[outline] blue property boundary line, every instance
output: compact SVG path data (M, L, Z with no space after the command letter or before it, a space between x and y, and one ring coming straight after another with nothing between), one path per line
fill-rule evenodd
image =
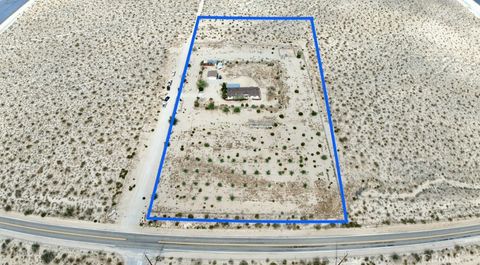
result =
M337 149L330 108L328 101L328 95L321 58L314 21L314 17L260 17L254 16L250 17L246 16L198 16L195 23L194 29L182 75L178 92L174 107L173 113L170 119L170 123L165 141L161 159L158 169L146 217L146 221L162 221L185 222L204 222L227 223L260 223L283 224L344 224L348 223L348 217L344 192ZM337 175L343 213L343 219L313 220L279 220L257 219L227 219L205 218L160 217L156 216L151 216L153 206L161 176L162 171L171 134L186 76L194 43L197 33L199 22L202 20L256 20L303 21L309 21L312 29L312 33L314 42L321 81L328 119L335 163L335 167Z

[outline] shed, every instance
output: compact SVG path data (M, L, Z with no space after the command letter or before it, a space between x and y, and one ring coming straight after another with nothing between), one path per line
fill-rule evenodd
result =
M207 74L207 78L212 80L216 80L218 76L218 74L216 70L210 70L212 71L208 71Z

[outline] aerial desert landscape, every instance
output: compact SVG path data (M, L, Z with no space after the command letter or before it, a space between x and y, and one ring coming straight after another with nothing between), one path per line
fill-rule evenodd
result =
M267 1L205 1L202 15L314 15L318 32L343 173L350 219L366 224L444 220L477 216L479 211L478 152L479 69L478 37L479 22L457 3L447 0L398 3L394 1L363 1L321 2L297 1L294 5L278 2L274 5ZM0 55L7 66L1 69L2 150L0 154L1 196L4 210L44 216L60 216L101 222L116 221L115 206L121 196L128 192L125 182L129 171L139 159L135 156L143 149L142 139L147 139L157 115L161 110L161 104L172 61L175 56L170 49L184 41L193 25L197 3L123 2L113 4L107 1L78 2L68 1L39 1L9 29L0 35L2 49ZM285 43L300 34L303 39L309 28L297 29L285 23L261 26L247 23L240 27L217 21L198 33L198 39L213 42L223 41ZM160 15L175 9L178 14L173 20ZM56 26L63 22L71 22L67 28ZM449 16L452 12L460 14L454 19ZM310 50L305 50L305 58L310 58ZM140 19L134 13L146 13Z
M276 21L226 21L202 20L198 30L197 41L194 46L186 83L182 92L172 136L157 194L155 216L199 218L262 219L342 219L343 212L330 141L329 129L314 50L311 30L307 21L294 22ZM283 35L284 41L270 39L270 28L290 28ZM248 33L253 28L257 29L254 41ZM237 91L243 91L249 96L239 95Z
M214 0L117 0L0 0L0 17L9 23L0 22L0 264L86 264L250 265L393 264L479 264L480 205L480 19L473 10L480 10L479 0L316 0ZM315 25L333 126L329 123L310 21L265 21L202 19L193 40L194 25L199 16L265 16L312 17ZM19 6L26 4L11 16L6 7ZM310 224L279 224L284 221L310 221ZM192 218L213 221L192 223ZM168 222L154 218L176 218ZM187 48L194 43L191 55Z

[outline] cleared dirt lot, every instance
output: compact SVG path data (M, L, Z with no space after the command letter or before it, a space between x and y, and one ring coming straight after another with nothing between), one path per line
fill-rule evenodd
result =
M312 41L307 22L302 25L288 24L300 34L304 37L277 42L244 44L240 36L230 42L228 36L221 42L212 37L229 33L218 33L223 30L242 28L245 24L249 25L253 22L234 22L230 24L223 24L217 21L206 21L201 24L190 62L189 70L177 114L177 122L174 127L155 203L153 214L157 216L186 216L199 218L210 217L250 219L341 219L342 211L339 190L333 164L333 159L329 144L324 102L322 97L315 57L310 56ZM261 100L230 101L222 98L221 88L223 83L239 82L243 86L258 86L261 91ZM210 59L223 61L223 68L217 69L222 79L209 79L205 73L215 70L216 66L201 66L201 62ZM197 86L198 79L205 80L209 85L201 92ZM263 23L268 25L273 22L254 22L259 26Z

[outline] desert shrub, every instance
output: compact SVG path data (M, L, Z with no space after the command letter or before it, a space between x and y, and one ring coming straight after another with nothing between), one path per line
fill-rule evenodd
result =
M400 257L397 253L393 253L391 256L391 259L395 261L397 261L401 258Z
M33 253L37 253L40 247L41 246L37 243L33 243L35 244L32 244L31 248Z
M176 125L178 123L178 119L176 118L174 118L173 125ZM169 119L169 124L171 121L171 116Z
M120 175L118 176L122 179L126 179L125 178L128 173L128 170L124 169L121 169Z
M425 257L425 261L427 261L427 262L431 260L432 259L433 251L433 250L428 249L424 251Z
M53 261L56 255L53 251L44 251L42 255L41 254L41 259L45 264L49 264L52 260Z
M65 217L72 217L74 214L74 207L67 207L67 208L64 214Z

